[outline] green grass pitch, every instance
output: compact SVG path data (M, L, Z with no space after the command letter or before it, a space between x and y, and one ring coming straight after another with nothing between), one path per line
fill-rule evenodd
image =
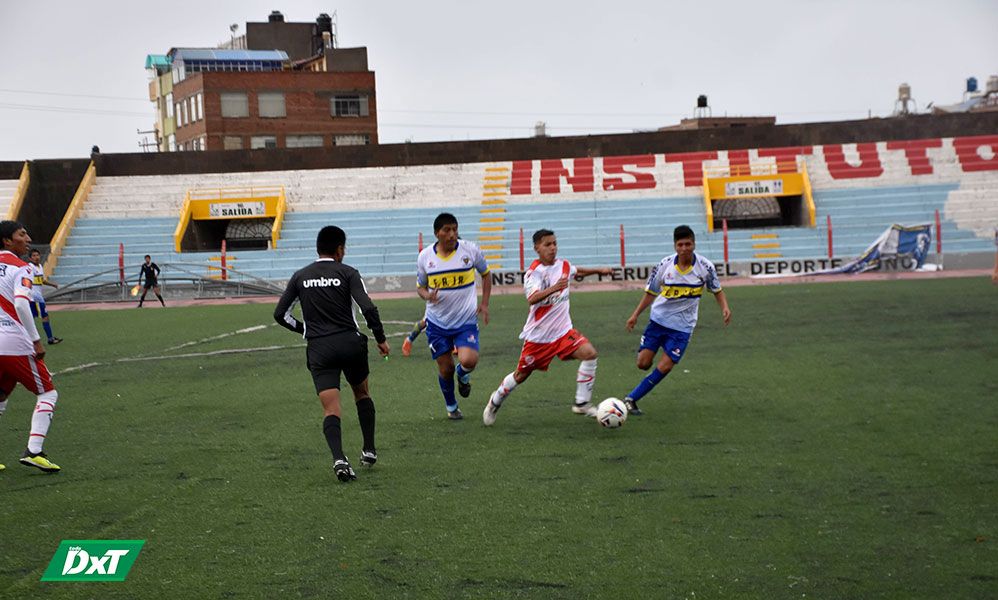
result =
M574 598L994 598L998 593L998 295L986 278L730 288L733 324L724 329L712 297L701 303L700 323L683 363L641 403L647 414L611 431L570 412L576 363L560 363L528 380L506 402L493 429L481 426L481 411L489 394L515 365L526 304L520 295L493 298L491 324L482 328L482 355L462 422L448 422L423 336L410 359L400 356L401 337L391 338L395 354L385 363L372 351L371 388L378 412L379 464L347 486L336 482L302 348L182 358L178 354L301 344L301 339L276 326L168 350L181 344L271 322L272 305L77 312L53 311L55 333L67 340L46 359L53 372L92 362L98 366L56 376L60 398L46 450L64 472L49 476L17 464L27 436L34 397L20 389L13 394L0 429L0 583L1 598ZM626 334L622 325L641 295L638 291L574 294L573 321L601 351L594 395L623 397L643 375L633 365L639 333ZM38 580L62 539L144 539L145 546L125 583L43 583ZM410 322L423 314L419 299L378 302L385 320ZM345 449L357 467L361 436L351 401L344 415ZM119 358L173 355L170 359L118 363Z

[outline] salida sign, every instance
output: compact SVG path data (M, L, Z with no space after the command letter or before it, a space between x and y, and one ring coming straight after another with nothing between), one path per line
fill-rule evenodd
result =
M884 174L884 153L903 154L910 176L923 176L935 173L934 156L949 153L954 154L962 172L998 171L998 135L937 138L885 142L882 149L875 142L854 144L856 159L847 158L845 144L764 148L753 150L710 151L587 158L512 161L510 195L551 194L567 192L619 191L657 188L660 184L658 175L664 166L672 164L682 165L684 187L700 187L703 183L703 164L711 160L748 174L751 160L774 158L778 173L794 172L797 157L819 155L830 177L837 180L877 178Z

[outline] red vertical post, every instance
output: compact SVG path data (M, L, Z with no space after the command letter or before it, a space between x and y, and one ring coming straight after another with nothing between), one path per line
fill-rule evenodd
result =
M620 256L621 268L626 267L625 242L625 238L624 227L621 223L619 237L620 235Z
M423 240L423 236L422 232L419 232L418 237L418 251L421 253L424 247Z
M936 230L937 250L937 254L942 254L942 246L941 223L940 215L938 208L935 211L935 226Z
M828 246L828 255L829 259L832 259L834 255L833 248L833 231L831 217L830 215L826 215L827 232Z
M525 270L524 241L524 234L522 226L519 230L519 260L520 272Z
M727 263L729 262L729 246L728 229L727 220L723 218L722 222L723 236L723 252L724 262Z
M119 269L119 280L122 285L126 284L125 283L124 258L124 247L123 243L119 243L118 263Z
M227 267L226 246L226 242L223 238L221 245L221 257L220 261L221 271L221 277L223 281L227 280Z

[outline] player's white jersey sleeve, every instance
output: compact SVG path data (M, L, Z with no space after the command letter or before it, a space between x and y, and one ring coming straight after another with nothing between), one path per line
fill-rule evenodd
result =
M14 304L18 297L31 301L34 270L10 252L4 251L0 253L0 313L0 355L12 355L21 356L34 354L34 346L21 322Z

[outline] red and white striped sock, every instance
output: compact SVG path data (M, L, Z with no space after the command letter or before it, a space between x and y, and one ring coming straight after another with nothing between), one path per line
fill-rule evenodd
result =
M28 451L35 454L42 452L43 444L52 420L53 415L58 396L57 391L53 390L38 395L35 410L32 417L31 429L28 442Z
M595 373L598 359L582 360L577 373L577 389L575 399L575 404L585 404L590 402L594 385Z
M503 401L518 385L514 377L514 373L510 373L505 377L493 396L492 397L492 402L497 406L501 405Z

